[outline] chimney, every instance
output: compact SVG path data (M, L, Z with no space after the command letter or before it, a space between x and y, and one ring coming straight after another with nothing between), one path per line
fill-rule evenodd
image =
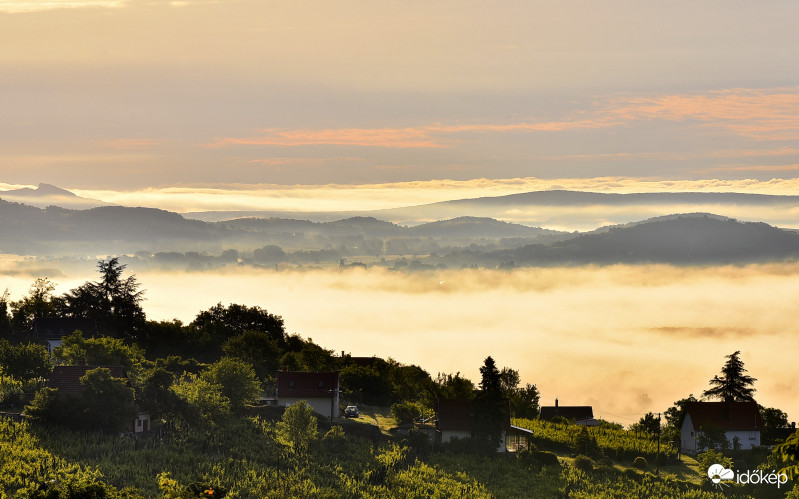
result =
M558 400L556 397L555 404L556 409L558 406Z
M284 372L288 372L288 366L282 366L282 371Z

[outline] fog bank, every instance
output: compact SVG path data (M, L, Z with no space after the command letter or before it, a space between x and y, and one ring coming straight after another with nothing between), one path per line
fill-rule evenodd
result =
M519 369L522 381L537 384L547 406L558 396L562 405L593 405L596 416L629 424L648 411L663 411L676 400L692 393L698 396L724 364L724 356L740 349L749 374L756 378L757 402L780 408L794 421L799 413L798 391L792 380L799 379L799 366L795 361L799 338L795 321L799 291L799 263L734 267L690 268L663 266L621 266L533 269L517 269L512 272L466 270L408 274L379 270L281 272L232 267L225 272L187 273L136 273L146 292L145 310L150 319L191 321L196 314L218 302L257 305L284 317L288 332L310 337L326 348L362 356L392 357L401 362L418 364L429 372L459 372L479 382L478 368L489 354L501 365ZM1 277L15 299L26 292L33 279L30 274L12 275L9 265ZM61 293L96 275L65 274L54 278Z

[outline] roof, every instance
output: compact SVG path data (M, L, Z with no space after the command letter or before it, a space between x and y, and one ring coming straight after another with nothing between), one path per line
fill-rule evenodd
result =
M592 406L544 406L540 408L540 419L547 421L559 416L577 422L594 418Z
M711 425L726 431L759 431L763 426L757 403L753 402L687 402L685 408L685 414L690 416L690 420L695 430L699 430L706 425Z
M328 398L332 396L334 390L337 390L339 385L339 372L308 372L286 371L277 371L277 397L305 397L312 398L323 397Z
M441 431L472 431L473 427L474 411L474 399L445 399L439 398L437 402L437 407L436 411L438 420L438 429ZM507 417L503 425L506 431L510 428L510 414L509 407L505 410Z
M96 329L93 320L82 318L37 318L34 322L34 335L41 340L60 340L77 330L81 331L86 335L95 333Z
M60 393L79 393L83 391L84 387L80 382L80 378L84 376L87 371L102 367L109 370L113 378L127 378L128 376L123 367L119 366L55 366L48 382L47 386L51 388L57 388Z
M437 406L438 428L443 431L471 431L473 427L473 401L469 399L438 399Z
M525 434L531 436L535 435L533 431L529 429L517 426L512 425L511 424L509 433L520 434Z

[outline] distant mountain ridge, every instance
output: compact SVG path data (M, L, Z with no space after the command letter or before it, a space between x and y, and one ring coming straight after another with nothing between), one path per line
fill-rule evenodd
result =
M328 222L271 218L267 219L247 218L214 223L188 219L177 213L151 208L135 208L119 206L105 206L82 210L73 210L50 206L44 209L0 199L0 252L38 255L128 253L139 251L220 251L225 248L257 248L271 243L296 249L311 249L333 245L358 245L365 241L392 238L411 241L429 239L464 239L466 245L472 239L500 239L506 237L520 237L532 240L540 236L555 237L562 233L501 222L489 219L468 219L439 222L428 228L424 226L409 228L368 217L354 217Z
M799 196L742 193L702 192L606 193L560 190L548 190L489 197L466 198L425 204L368 211L330 212L224 211L195 212L184 214L189 218L207 221L219 221L247 217L267 217L299 218L317 222L332 221L357 216L372 217L402 225L414 225L463 217L491 218L528 226L562 230L590 230L613 223L619 224L643 220L654 216L693 211L711 212L736 218L746 218L745 212L759 210L760 220L775 225L787 224L799 227L799 218L789 215L799 210ZM766 211L774 217L768 218Z
M265 263L284 261L281 253L294 262L317 262L340 258L410 257L431 261L428 265L493 267L510 263L517 265L564 265L625 263L718 264L799 259L799 233L780 229L762 222L744 222L708 213L693 213L656 217L632 223L607 226L589 232L572 233L505 222L488 217L462 216L407 227L370 216L356 216L324 222L278 218L244 218L215 223L189 219L177 213L157 209L107 206L76 210L50 206L45 209L0 199L0 252L44 256L175 252L184 254L215 253L233 249L245 255L260 249L261 261ZM26 191L23 195L36 196L59 192L58 188L44 185L40 194ZM288 255L299 252L304 254L293 258Z
M87 209L102 206L110 206L114 204L98 200L80 197L69 191L47 183L40 183L36 189L24 188L5 191L0 191L0 199L11 202L18 202L41 208L52 206L56 206L71 209Z

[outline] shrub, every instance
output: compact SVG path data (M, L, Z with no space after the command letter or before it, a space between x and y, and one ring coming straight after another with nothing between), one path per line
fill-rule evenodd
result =
M575 439L575 451L587 456L594 457L598 457L601 455L601 451L599 447L596 439L589 431L587 426L582 426Z
M442 446L442 448L452 453L459 454L485 455L490 453L492 450L490 446L485 441L472 438L453 438Z
M582 455L578 455L578 456L574 458L574 466L578 469L585 472L589 472L593 471L595 463L592 459L586 456Z
M4 404L15 405L21 403L23 396L23 383L20 381L9 376L5 376L2 371L2 366L0 366L0 404Z
M636 457L633 463L634 467L641 470L645 470L648 466L648 464L645 458L640 456Z
M416 404L409 402L405 402L401 403L396 403L391 406L392 417L394 417L398 424L408 424L413 422L415 418L419 417L421 413L420 407Z
M712 464L720 464L729 469L733 469L733 462L731 458L724 456L721 452L714 450L708 450L697 455L697 460L699 463L700 472L705 472Z
M415 456L424 458L428 456L431 450L431 438L423 431L411 429L406 438L405 441Z
M640 482L641 478L642 478L642 474L631 468L628 468L623 471L624 476L631 480L638 482Z
M535 458L534 453L530 451L525 449L520 451L516 453L517 460L521 465L529 468L540 464Z
M556 454L552 452L546 451L534 451L533 455L536 461L543 465L548 466L559 466L560 463Z
M277 428L279 439L284 443L290 446L294 452L300 455L305 455L311 442L317 438L318 424L317 418L313 414L313 408L304 401L299 401L286 408L281 421L277 423Z

